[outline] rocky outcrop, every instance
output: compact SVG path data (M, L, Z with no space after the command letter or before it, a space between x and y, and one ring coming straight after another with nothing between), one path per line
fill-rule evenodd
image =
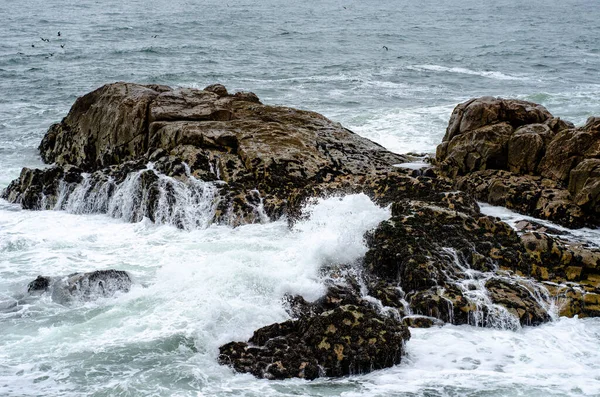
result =
M465 102L457 106L453 112L443 142L437 147L436 159L442 171L454 179L457 187L472 194L478 199L541 218L548 219L569 227L579 227L599 224L597 203L600 184L598 169L600 153L600 119L592 117L584 126L576 128L571 124L553 116L542 106L524 101L484 97Z
M54 165L42 170L24 169L3 193L3 197L28 209L65 209L75 213L104 213L136 223L144 218L185 228L203 227L215 222L237 225L286 216L292 221L301 217L303 205L310 199L331 194L366 193L381 205L391 205L391 218L366 234L367 254L357 263L331 264L321 272L329 281L327 295L312 303L299 296L287 296L284 303L292 319L258 329L248 341L227 343L220 348L219 362L266 379L306 378L362 373L399 364L410 334L407 327L429 327L449 323L514 329L551 321L554 298L561 315L600 316L600 253L593 247L570 242L557 230L525 221L518 232L496 218L482 214L476 200L482 200L573 227L597 224L600 122L593 118L579 128L552 116L544 107L529 102L483 97L456 106L433 166L418 170L393 167L414 157L394 154L314 112L264 105L252 92L231 94L220 84L200 90L116 82L79 98L63 121L50 127L39 148L43 160ZM131 288L129 274L113 270L71 275L62 279L39 277L29 285L29 294L48 293L62 303L109 295Z
M367 175L389 170L393 164L405 161L408 157L394 154L316 113L289 108L263 105L253 93L228 94L223 86L213 85L204 90L124 83L117 83L104 86L78 99L62 122L51 126L39 148L44 161L56 166L45 171L24 169L19 179L11 184L3 194L8 201L21 203L27 209L64 208L76 187L85 179L87 190L79 193L76 199L90 201L89 196L97 197L98 192L105 194L104 205L93 209L97 212L107 212L113 194L132 170L148 169L146 180L134 194L143 196L144 208L137 208L136 213L152 218L162 191L166 197L161 202L174 203L173 195L157 182L163 174L190 186L199 180L214 184L215 195L206 198L213 206L215 220L238 224L260 221L262 216L277 217L295 210L309 191L335 187L341 189L350 188ZM135 222L140 216L129 216Z
M471 194L478 199L494 205L503 206L524 214L552 221L570 227L581 227L594 222L596 215L586 211L574 201L571 194L558 182L535 175L515 175L509 171L489 169L457 177L455 183L456 187Z
M517 273L543 282L557 300L559 315L570 317L577 315L581 317L595 317L600 315L600 250L582 243L570 241L558 236L532 231L528 231L521 235L524 246L532 260L531 267L518 269Z
M436 159L441 173L452 178L456 187L480 200L509 208L521 213L548 220L570 227L598 226L597 188L600 184L598 171L600 148L600 119L591 116L583 127L578 127L554 117L543 106L523 101L484 97L461 103L454 109L443 142L437 147ZM510 265L499 263L501 267L543 282L557 300L560 315L598 316L600 279L597 262L598 249L562 238L559 231L536 227L525 221L520 237L529 260ZM508 301L515 302L512 295Z
M131 278L127 272L111 269L90 272L86 273L74 273L62 278L55 278L39 276L33 281L29 283L27 290L29 294L38 294L49 293L54 301L58 303L65 304L71 303L75 301L88 301L103 297L110 297L119 292L129 292L132 284Z

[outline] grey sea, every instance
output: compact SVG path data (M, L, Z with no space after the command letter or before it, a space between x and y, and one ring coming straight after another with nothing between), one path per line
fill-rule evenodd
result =
M186 231L146 220L134 224L104 215L85 215L64 211L31 212L0 200L0 396L566 396L600 396L600 320L559 318L541 327L510 330L452 326L413 330L403 363L390 369L338 379L264 381L217 364L218 346L229 341L247 339L256 328L289 318L280 301L287 292L315 299L325 291L319 270L325 263L354 261L365 253L363 234L391 215L361 194L320 200L306 209L307 218L290 229L284 219L236 228L216 225ZM600 3L596 0L409 1L405 0L354 1L132 0L125 2L113 0L0 0L0 190L18 176L22 167L43 167L36 148L50 124L64 118L75 98L108 82L126 81L202 88L213 83L222 83L230 90L254 91L264 103L315 110L395 152L432 153L442 138L453 106L469 98L486 95L525 99L545 105L554 115L581 125L591 115L600 116ZM40 274L55 276L107 268L127 270L136 283L129 293L78 304L62 305L47 297L23 299L27 283ZM487 205L483 210L509 221L516 215ZM600 231L584 230L587 239L600 244Z

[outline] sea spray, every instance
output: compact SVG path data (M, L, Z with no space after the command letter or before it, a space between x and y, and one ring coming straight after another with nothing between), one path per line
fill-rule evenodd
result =
M318 200L306 209L307 217L290 229L285 220L235 227L213 225L188 231L146 221L129 223L103 215L90 216L66 213L62 211L5 211L0 219L0 241L12 240L12 250L0 250L0 269L5 289L17 293L39 274L55 276L112 267L128 271L135 282L130 292L88 302L59 305L44 295L10 313L1 324L4 343L0 342L6 367L0 368L1 383L13 385L14 391L5 395L18 395L18 384L45 395L59 395L75 389L83 394L127 392L145 394L157 386L181 389L186 384L193 384L196 390L214 387L213 378L226 379L230 369L217 365L218 346L230 340L246 340L256 328L289 318L281 303L285 293L300 294L313 301L325 292L320 268L333 263L355 262L367 251L362 238L365 232L390 216L389 209L379 207L363 194ZM138 374L119 386L113 382L116 373ZM22 273L17 279L4 277L18 269ZM26 257L30 265L24 268L19 264Z

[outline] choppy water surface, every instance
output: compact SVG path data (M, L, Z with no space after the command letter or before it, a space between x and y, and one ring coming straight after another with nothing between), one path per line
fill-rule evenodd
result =
M132 224L102 215L75 215L63 211L27 212L0 201L0 395L190 396L387 395L426 396L600 396L600 320L562 319L540 327L513 331L450 326L414 331L405 361L395 368L337 380L266 382L215 364L219 344L249 337L255 328L288 318L280 303L286 291L316 298L324 289L318 268L329 263L353 261L364 253L362 234L390 215L361 195L322 201L310 209L313 215L290 231L284 221L235 228L215 226L188 231L143 222ZM474 96L487 95L518 97L542 103L555 115L581 124L589 115L600 115L600 51L599 8L596 0L510 1L306 1L302 2L87 0L66 3L52 0L0 1L0 189L6 186L24 166L41 166L36 148L48 125L63 118L76 97L105 83L119 80L200 88L219 81L231 90L253 90L265 103L288 105L318 111L397 152L431 152L440 141L453 105ZM128 270L137 282L129 294L63 307L46 298L23 299L26 284L39 274L54 276L106 268ZM596 230L579 233L600 244Z

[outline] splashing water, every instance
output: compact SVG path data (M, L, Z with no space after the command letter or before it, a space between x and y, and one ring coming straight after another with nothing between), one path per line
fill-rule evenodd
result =
M478 327L487 327L511 330L516 330L522 328L519 319L504 306L494 303L486 286L487 282L493 279L497 279L520 286L524 286L536 303L545 310L552 319L558 318L555 301L550 295L549 291L541 284L525 278L513 276L502 276L502 272L482 272L471 268L466 262L462 260L454 249L447 248L443 250L452 258L455 267L459 270L460 278L455 280L455 284L469 301L475 304L476 310L469 313L469 324Z
M355 261L365 253L364 232L391 216L389 210L378 207L364 194L324 199L307 208L308 218L289 230L286 220L234 227L216 225L187 231L148 222L128 223L102 215L84 216L57 211L3 211L0 221L0 287L15 297L39 274L59 277L77 270L83 272L112 267L128 271L135 282L129 293L68 306L59 305L46 296L21 304L10 312L2 313L0 350L4 365L0 367L0 394L17 396L25 391L52 396L73 393L107 395L130 393L145 395L160 386L160 395L172 395L172 390L185 390L189 383L196 391L214 385L215 379L231 378L230 369L217 365L218 346L231 340L246 340L258 327L288 319L281 300L286 293L300 294L313 301L325 292L320 270L323 265ZM20 266L24 260L31 264L26 267ZM19 277L7 276L19 271Z
M98 192L99 202L70 199L101 210L29 212L0 200L0 300L15 303L16 311L0 313L0 395L10 397L43 396L322 396L493 397L521 395L531 397L600 395L600 319L560 319L538 327L509 330L452 325L413 330L402 365L351 378L265 382L215 364L218 344L246 338L259 326L287 319L279 300L286 291L314 299L324 291L317 268L362 254L362 232L387 214L362 197L322 202L314 208L313 216L290 231L283 221L234 228L191 223L188 231L179 230L170 211L158 225L143 216L138 224L108 217L108 193ZM202 88L219 81L231 91L255 91L263 102L317 111L397 152L434 152L444 133L452 108L459 102L481 95L515 97L541 103L555 115L578 124L600 112L598 74L600 59L597 1L577 1L418 2L402 0L371 2L257 2L187 1L147 2L30 0L26 3L1 0L0 92L10 93L0 99L0 188L18 176L22 167L42 167L36 148L49 125L65 116L76 97L111 81L119 80ZM109 268L128 270L136 282L130 293L66 307L43 297L32 302L13 299L39 274L54 276ZM594 229L571 233L599 245L600 235ZM53 35L50 44L38 40Z
M170 177L155 171L151 162L146 168L129 174L123 182L117 184L113 178L102 175L100 180L89 174L83 174L83 181L76 185L61 181L57 200L54 210L63 210L75 214L87 214L106 213L113 217L129 222L138 222L146 217L158 224L173 225L188 230L196 228L206 228L213 221L216 207L218 203L217 186L213 183L206 182L196 179L190 172L189 167L185 164L186 174L183 180Z

